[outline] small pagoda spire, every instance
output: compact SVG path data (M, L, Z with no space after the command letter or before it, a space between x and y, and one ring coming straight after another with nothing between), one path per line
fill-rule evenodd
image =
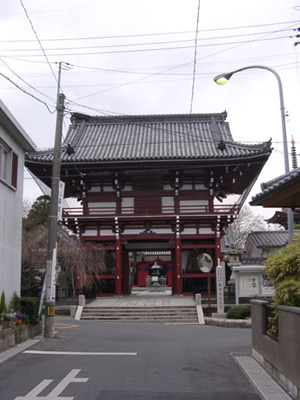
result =
M294 169L298 168L297 156L296 152L296 148L294 138L292 135L292 146L291 150L292 162L292 169Z

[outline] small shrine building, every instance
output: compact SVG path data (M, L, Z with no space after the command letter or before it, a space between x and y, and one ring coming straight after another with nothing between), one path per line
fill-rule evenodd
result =
M225 113L207 114L124 116L92 116L76 113L72 114L70 127L63 145L61 160L61 180L65 182L65 198L76 197L81 203L81 207L64 209L62 222L85 242L96 244L106 251L106 268L101 276L91 276L94 282L96 294L129 294L130 256L135 251L139 256L135 285L144 286L151 266L156 260L160 265L173 294L183 294L206 293L215 288L215 268L221 261L221 239L227 227L235 220L253 185L271 153L271 141L258 144L244 144L233 141ZM27 154L26 168L50 187L53 150Z

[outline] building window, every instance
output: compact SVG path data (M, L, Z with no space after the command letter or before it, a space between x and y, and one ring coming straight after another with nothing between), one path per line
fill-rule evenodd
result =
M2 142L0 142L0 179L10 185L16 188L17 186L17 176L18 160L18 156L6 145Z

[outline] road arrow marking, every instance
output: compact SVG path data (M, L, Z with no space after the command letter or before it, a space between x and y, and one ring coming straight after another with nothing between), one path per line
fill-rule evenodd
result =
M78 369L74 369L70 371L70 372L47 396L37 396L54 380L50 379L46 379L44 380L25 396L18 396L13 400L73 400L75 397L59 397L59 396L67 386L71 383L82 383L87 382L89 378L76 378L76 375L82 370Z

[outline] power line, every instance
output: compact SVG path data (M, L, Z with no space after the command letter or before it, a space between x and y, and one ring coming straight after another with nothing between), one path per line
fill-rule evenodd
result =
M45 105L45 106L50 113L56 112L55 111L55 110L52 112L47 104L48 103L46 103L32 94L28 92L23 88L21 87L4 74L0 72L0 75L6 79L10 82L20 90L31 97Z
M126 47L139 46L158 45L180 43L194 42L196 46L198 41L216 40L223 39L227 39L243 37L260 35L271 34L275 34L279 32L287 32L292 30L292 28L286 28L288 29L283 29L279 31L270 31L247 33L235 35L219 36L200 38L198 36L199 31L197 30L196 34L196 38L192 39L186 39L165 41L153 42L131 43L102 45L84 46L62 47L55 47L44 49L48 51L69 50L94 49L101 48ZM25 49L23 45L22 48L5 49L5 51L11 52L14 51L20 51L24 52L33 51L37 50L34 48L26 48Z
M24 5L22 0L20 0L20 3L22 7L24 10L26 17L29 22L32 29L38 42L41 49L52 73L57 83L57 79L55 74L50 63L46 54L40 41L36 31L31 20L27 11Z
M0 60L6 67L7 68L16 76L24 83L32 89L36 91L40 94L46 97L50 100L54 100L49 96L48 96L40 91L36 88L30 84L26 81L11 68L4 60L0 59Z
M163 68L167 68L174 67L174 65L168 66L153 66L137 67L125 69L99 68L101 67L88 66L80 65L72 63L71 66L75 68L85 69L89 71L97 72L97 71L105 73L106 72L119 73L141 75L152 74L152 72L141 71L141 69L147 70L152 69ZM275 60L283 58L292 57L294 58L294 54L284 54L268 56L258 56L249 58L231 59L231 63L253 62L251 60L270 60L275 59ZM47 62L43 61L29 59L19 58L8 56L2 56L2 58L28 63L39 64L44 64ZM47 73L26 73L22 75L41 76L47 76ZM192 73L160 73L163 75L189 75ZM201 63L202 66L211 64L215 65L215 62L211 62ZM218 65L222 63L227 63L229 60L219 60ZM74 72L73 70L72 74L84 74L84 72ZM56 65L56 62L51 63ZM296 48L294 46L294 51Z
M198 36L199 19L200 13L200 4L201 0L198 0L197 20L196 25L195 39L194 58L193 69L192 88L191 100L190 109L190 113L192 113L193 105L194 92L195 80L196 69L197 61L197 54Z
M86 37L64 38L53 38L43 39L43 43L44 42L58 41L56 42L64 41L90 40L116 39L125 38L154 36L177 35L194 33L194 31L179 31L175 32L168 32L150 33L146 33L127 35L98 36ZM214 32L241 29L257 28L262 27L282 25L289 24L298 24L300 23L299 19L294 21L289 21L273 23L265 24L261 24L241 26L230 27L220 28L215 28L199 30L199 33L204 32ZM0 40L0 43L10 43L17 42L24 43L29 42L33 42L36 40L28 39L13 39L9 40Z
M83 52L79 52L65 53L61 52L52 54L49 56L54 57L79 56L93 55L114 54L137 53L150 52L159 51L163 51L180 50L194 48L194 44L190 46L184 46L164 47L156 48L117 50L105 51ZM237 45L241 45L246 44L250 42L256 42L277 40L286 39L290 38L290 36L280 36L282 37L254 39L243 41L226 42L218 43L197 44L197 48L214 47L218 46ZM10 57L22 57L31 58L42 57L38 54L14 54ZM0 57L6 57L3 53ZM46 51L51 51L51 48ZM106 46L109 47L114 47L112 46Z
M143 80L152 76L159 75L163 72L167 72L171 70L179 68L183 66L190 65L191 63L192 62L188 62L175 66L159 72L156 72L145 77L145 76L122 84L117 86L113 88L107 89L103 91L99 92L93 93L89 95L78 98L75 100L79 100L99 94L112 90ZM219 54L230 50L245 44L251 43L257 40L252 39L252 40L245 42L237 44L231 47L208 55L200 58L197 61L205 59L217 54ZM268 35L267 33L267 35L263 35L262 39L263 38ZM264 39L267 40L269 39Z

